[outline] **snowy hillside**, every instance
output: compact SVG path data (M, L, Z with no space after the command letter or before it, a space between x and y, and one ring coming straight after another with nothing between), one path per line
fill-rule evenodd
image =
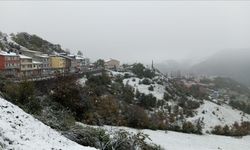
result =
M47 150L51 149L58 150L84 150L93 149L95 148L84 147L72 141L71 141L64 137L59 133L32 117L31 115L27 114L22 110L20 108L1 98L0 99L0 149L4 149L27 150Z
M156 98L160 100L163 99L164 94L165 90L165 87L162 85L155 83L148 85L142 84L138 84L144 79L140 79L138 78L134 77L132 78L124 79L123 82L124 85L128 84L129 85L133 87L134 87L134 89L139 91L141 93L147 94L151 94L156 97ZM152 85L154 88L153 92L152 90L151 92L148 88Z
M250 121L250 115L246 114L241 111L234 109L230 106L226 104L221 105L211 102L207 100L204 100L204 103L197 108L194 112L194 117L190 117L185 120L190 121L196 124L199 119L203 121L203 134L207 131L211 131L215 126L219 125L223 126L227 125L231 126L232 125L236 122L240 123L243 121ZM168 92L165 90L165 86L170 84L169 82L168 84L168 79L163 79L164 82L160 84L159 83L149 79L151 83L146 85L141 83L143 79L140 79L136 77L131 77L123 80L123 84L125 85L127 84L131 86L136 90L137 90L141 93L147 94L151 94L157 98L159 100L163 99L164 93L164 92ZM168 105L177 105L176 101L170 101L169 100ZM150 85L154 87L154 90L149 90ZM165 78L162 76L157 76L154 78ZM192 97L193 100L197 100L196 99Z
M187 120L194 122L198 119L202 119L204 123L204 130L207 131L211 131L212 127L219 125L223 126L226 125L231 125L236 121L239 123L243 121L250 121L250 115L246 114L245 114L241 111L234 109L231 107L227 105L219 105L209 101L204 101L204 104L200 106L197 110L197 114L192 118L187 118Z
M158 130L159 131L147 130L139 130L144 133L149 135L149 138L153 141L147 141L150 143L154 143L158 145L159 145L167 150L239 150L237 149L244 150L249 150L250 144L250 136L246 136L242 138L236 138L223 136L211 135L199 135L180 133L176 132L168 131L167 132ZM104 128L111 132L111 131L116 130L123 129L127 131L132 132L134 133L140 131L135 129L125 127L121 127L105 126Z

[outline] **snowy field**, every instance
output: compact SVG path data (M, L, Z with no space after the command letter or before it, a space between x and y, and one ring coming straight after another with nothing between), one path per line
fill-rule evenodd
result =
M168 132L162 131L144 130L140 130L142 132L146 134L148 134L152 141L149 141L149 143L154 143L158 145L159 145L167 150L249 150L250 148L250 136L246 136L242 138L238 138L223 136L211 135L205 134L207 135L198 135L181 133L177 132L167 131ZM123 127L103 126L105 127L102 127L110 131L115 130L123 129L129 132L137 133L139 130L134 129L125 127Z
M71 141L64 137L59 133L49 127L45 125L22 110L20 108L1 98L0 99L0 149L25 150L82 150L92 150L95 148L84 147L72 141Z

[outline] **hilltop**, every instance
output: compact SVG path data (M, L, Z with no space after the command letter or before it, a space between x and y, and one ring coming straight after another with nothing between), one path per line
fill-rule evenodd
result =
M5 49L9 49L13 51L17 51L21 49L26 50L36 51L41 52L46 54L61 53L65 53L65 49L64 51L59 44L53 44L50 42L34 34L30 34L25 32L21 32L16 34L13 33L9 35L4 33L0 33L0 48Z

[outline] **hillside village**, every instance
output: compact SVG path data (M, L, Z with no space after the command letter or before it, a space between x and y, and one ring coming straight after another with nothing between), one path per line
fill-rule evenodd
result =
M111 59L104 60L100 59L95 62L91 62L90 59L83 55L80 51L75 55L61 49L59 45L54 45L33 35L22 33L23 34L11 35L1 34L0 44L0 70L1 74L0 81L0 104L0 111L9 115L13 122L17 122L13 128L17 135L19 135L17 128L19 120L6 111L12 111L13 115L17 115L16 110L21 111L17 108L8 102L10 102L18 106L26 112L32 115L47 126L42 126L46 132L51 130L47 129L48 126L56 130L62 134L67 138L81 145L94 147L98 149L103 149L107 150L111 149L125 137L127 141L128 145L121 145L125 147L124 150L129 147L133 147L134 141L141 140L140 149L152 150L150 149L160 150L169 148L163 143L158 141L152 130L163 130L157 132L161 135L165 133L167 139L169 135L175 139L175 135L184 134L184 133L201 135L208 134L220 140L220 138L210 134L238 137L247 136L243 139L248 139L250 132L250 101L249 88L229 78L220 77L196 76L189 74L183 76L180 72L174 73L164 74L154 67L153 61L151 66L145 66L140 63L136 63L129 65L125 64L121 65L119 60ZM153 142L146 135L139 133L135 134L128 133L129 130L135 132L136 129L141 129L155 138ZM115 126L123 126L131 128L120 131L111 133L106 129L113 128L118 129L123 127L113 127ZM1 115L0 117L0 125L9 126L7 117L1 123ZM19 143L8 144L8 140L3 140L4 146L11 147ZM31 140L26 141L21 138L17 139L25 145L26 147ZM69 142L58 135L52 135L61 139L66 142L66 147ZM0 130L0 134L13 138L11 136ZM213 148L222 144L214 142ZM66 148L59 141L58 147ZM46 139L49 133L41 135ZM190 138L196 138L192 135L184 135ZM104 141L99 135L106 137ZM33 44L39 41L43 44ZM111 147L103 148L106 144ZM27 122L27 118L20 118ZM37 134L35 138L41 138ZM7 104L10 108L5 108ZM97 125L101 129L96 129ZM38 122L31 120L36 124ZM177 134L174 132L183 132ZM55 139L53 142L58 143ZM26 115L22 110L22 114ZM28 122L25 126L29 126ZM26 132L26 128L22 129ZM72 144L78 147L79 145Z
M55 76L56 75L62 75L78 73L87 72L96 70L101 69L118 69L120 66L120 61L113 59L107 59L103 62L104 64L97 65L93 63L91 63L89 58L83 56L82 52L80 51L75 55L68 52L63 51L59 53L53 51L46 53L40 51L30 50L22 46L14 41L13 38L6 34L1 33L1 37L0 42L12 47L0 47L0 72L5 76L10 78L21 79L37 79L35 78L41 79Z

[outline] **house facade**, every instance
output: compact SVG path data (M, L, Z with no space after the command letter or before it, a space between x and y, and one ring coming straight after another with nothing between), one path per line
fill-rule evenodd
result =
M32 60L33 68L33 70L32 75L35 76L41 76L42 75L43 63L41 62Z
M41 74L45 76L51 74L51 66L50 57L47 55L34 55L33 59L37 62L41 62L42 63L41 66Z
M105 69L118 69L120 66L120 61L119 61L115 59L109 59L104 61L104 65Z
M20 73L21 77L31 77L33 74L33 69L34 71L33 65L32 58L25 55L19 55L20 57L20 66L21 64L20 69Z
M90 59L89 58L85 58L81 56L77 56L75 57L76 61L76 66L77 70L80 70L78 71L83 70L89 69L88 68L88 67L90 64Z
M64 73L65 72L66 64L66 59L64 57L55 55L51 55L53 56L50 56L51 70L52 68L54 73L55 72Z
M16 53L10 52L0 51L0 72L4 74L4 75L11 76L18 76L18 75L20 68L20 58Z

